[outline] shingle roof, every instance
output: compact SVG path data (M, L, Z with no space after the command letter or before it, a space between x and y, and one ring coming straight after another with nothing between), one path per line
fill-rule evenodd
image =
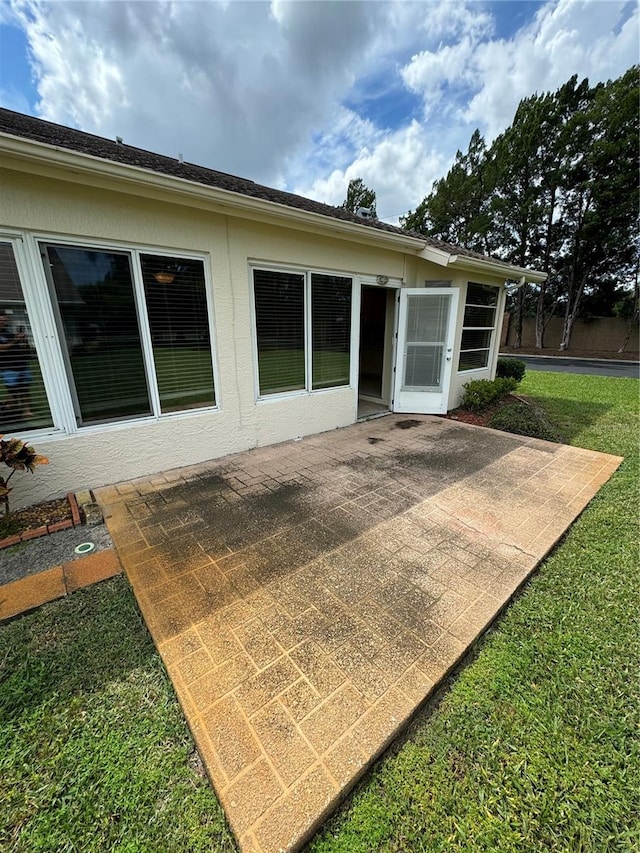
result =
M271 188L246 179L172 158L9 110L0 107L0 132L122 164L133 166L186 180L322 215L397 234L424 239L421 235L414 234L377 220L365 220L341 208L328 205L297 195Z
M253 181L151 152L81 131L6 109L0 107L0 132L49 145L89 155L101 159L132 166L244 195L333 218L354 223L366 227L415 238L435 248L450 254L503 263L500 259L494 258L376 220L365 220L341 208L328 205L300 196L258 184Z

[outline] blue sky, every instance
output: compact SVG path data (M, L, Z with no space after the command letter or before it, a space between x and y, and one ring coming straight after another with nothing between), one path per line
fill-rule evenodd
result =
M200 163L332 203L343 201L349 179L360 176L378 195L378 215L391 221L416 205L447 170L458 148L465 149L476 126L490 141L509 124L520 99L537 91L553 90L575 73L594 82L617 77L638 60L638 3L625 0L551 0L547 2L459 0L336 2L238 2L131 2L115 0L85 2L6 0L0 3L0 105L109 137L122 136L127 143Z

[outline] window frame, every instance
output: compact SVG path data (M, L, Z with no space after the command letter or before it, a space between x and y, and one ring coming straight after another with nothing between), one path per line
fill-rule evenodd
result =
M33 331L35 347L42 360L42 373L54 427L28 432L29 435L52 438L112 431L155 423L168 419L178 419L221 410L221 400L210 257L209 252L177 249L130 242L122 242L90 237L78 237L48 232L1 229L0 239L13 243L26 305ZM63 353L64 342L61 338L55 318L55 309L43 263L42 253L47 245L57 245L72 248L125 253L129 256L132 274L133 293L139 320L140 340L152 411L150 415L78 426ZM140 255L152 255L173 260L183 258L202 262L215 398L213 405L162 414L145 297Z
M498 311L500 307L501 289L499 285L491 284L475 281L467 281L465 297L462 310L462 323L460 333L460 347L458 353L458 360L457 373L465 375L474 371L485 371L491 369L492 356L495 347ZM493 309L493 324L489 326L464 326L464 318L467 308ZM494 305L482 305L468 302L469 285L474 285L483 288L490 288L496 291L496 300ZM463 349L462 342L465 331L478 331L491 333L488 347L478 347ZM463 355L467 353L474 353L476 352L487 352L487 360L485 365L477 365L464 369L460 367Z
M254 397L256 403L265 403L271 401L331 393L344 389L354 389L354 318L356 314L356 275L348 272L307 267L266 263L251 261L248 266L248 274L251 311L251 330L253 355ZM261 271L287 274L302 275L304 279L303 304L304 316L304 332L305 388L291 391L260 394L259 361L254 271ZM349 380L346 384L314 389L313 384L313 327L311 286L313 274L348 279L351 283L351 289L349 359Z

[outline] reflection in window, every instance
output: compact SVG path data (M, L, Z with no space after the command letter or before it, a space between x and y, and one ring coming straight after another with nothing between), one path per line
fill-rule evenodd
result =
M311 280L312 354L312 389L318 389L348 385L350 380L351 308L352 282L350 278L316 274L312 274Z
M213 405L215 401L212 356L208 317L203 263L199 260L169 258L142 254L141 259L146 303L161 409L163 413Z
M0 434L8 434L52 426L52 419L37 355L12 244L7 242L0 242Z
M260 395L305 389L305 320L304 275L255 269L254 274L254 287L259 383Z
M58 322L77 423L83 425L152 414L140 335L129 253L61 246L47 245L44 249L45 268L49 270Z

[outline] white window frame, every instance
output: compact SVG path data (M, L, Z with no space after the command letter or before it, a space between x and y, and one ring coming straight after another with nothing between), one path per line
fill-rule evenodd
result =
M475 371L486 371L491 369L492 357L495 345L498 311L500 306L501 296L501 289L499 285L489 284L482 282L472 281L468 281L466 288L462 312L462 323L460 335L460 348L458 352L458 359L457 373L460 375L466 375ZM493 326L468 326L464 325L464 316L467 307L484 309L493 308L494 312ZM468 289L470 284L482 287L492 287L496 292L496 301L495 305L482 305L467 302ZM482 347L470 349L462 349L462 338L465 331L490 331L491 335L488 347ZM460 369L460 364L463 354L474 352L487 352L487 364L483 366L475 366L465 369Z
M212 284L209 253L142 244L108 241L91 237L75 237L47 232L31 232L0 230L0 240L12 243L35 344L41 363L42 374L54 427L30 431L24 435L53 438L121 430L171 419L181 419L221 410L221 400ZM152 411L150 415L78 427L63 354L64 342L60 340L53 303L41 256L42 247L48 244L125 253L130 256L135 303L140 323L140 339ZM175 412L161 413L151 336L144 293L140 255L146 254L173 259L182 258L201 261L203 266L215 399L215 405Z
M349 272L302 267L294 265L277 265L251 261L248 268L251 311L251 329L254 369L254 398L257 403L266 403L270 401L332 393L346 389L354 390L357 373L354 369L354 347L357 343L354 324L357 292L357 276ZM302 275L304 279L304 326L305 388L291 391L260 394L259 363L254 277L254 270L287 274ZM312 338L311 283L313 274L344 278L351 280L351 303L349 364L349 380L347 384L318 389L312 389Z

